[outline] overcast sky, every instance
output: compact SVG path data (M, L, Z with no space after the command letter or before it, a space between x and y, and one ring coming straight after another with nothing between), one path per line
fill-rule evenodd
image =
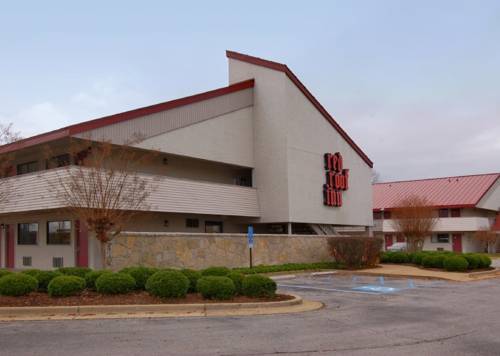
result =
M230 49L285 63L289 66L374 162L382 180L406 179L491 172L500 172L500 1L269 1L153 1L83 1L78 5L70 1L3 2L0 14L0 123L13 122L16 129L25 137L90 119L227 85L227 63L224 50Z

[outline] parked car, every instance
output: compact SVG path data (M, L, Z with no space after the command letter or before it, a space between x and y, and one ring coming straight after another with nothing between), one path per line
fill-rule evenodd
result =
M392 246L387 247L387 251L406 251L407 249L407 243L405 242L397 242L391 245Z

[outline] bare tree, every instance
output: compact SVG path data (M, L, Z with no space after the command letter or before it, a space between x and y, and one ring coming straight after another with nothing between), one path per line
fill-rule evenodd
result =
M137 166L138 162L145 163L150 157L150 153L134 149L128 144L117 146L108 141L100 142L85 141L70 143L73 165L68 165L58 171L56 184L51 186L58 192L59 197L73 214L75 218L82 220L100 243L102 268L109 266L107 250L108 243L121 232L124 226L137 212L148 208L147 200L154 188L154 180L151 176L140 174Z
M399 206L392 211L392 224L394 229L406 238L408 251L412 252L421 251L426 236L430 236L437 221L434 210L426 199L415 196L409 196L409 197L402 199L398 205Z
M500 239L500 235L495 231L491 229L487 228L484 228L479 230L474 233L474 239L484 244L488 253L495 253L496 245L497 243Z
M18 132L14 132L12 129L13 124L11 123L10 123L6 125L0 123L0 145L8 144L17 141L21 139L20 133Z

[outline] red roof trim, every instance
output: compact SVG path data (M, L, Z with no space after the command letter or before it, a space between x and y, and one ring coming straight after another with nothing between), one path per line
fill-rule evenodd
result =
M254 80L250 79L224 87L198 94L153 105L136 109L92 120L69 126L21 140L6 145L0 146L0 153L5 153L48 142L98 128L122 122L143 116L187 105L251 88L254 86Z
M313 95L288 67L284 64L263 59L231 51L226 51L226 56L229 58L245 62L279 71L284 72L287 76L307 98L312 104L338 132L370 167L373 167L373 163L361 149L350 137Z

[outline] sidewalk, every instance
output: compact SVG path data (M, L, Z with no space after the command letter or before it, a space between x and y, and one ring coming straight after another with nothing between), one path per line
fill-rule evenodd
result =
M371 275L395 277L409 277L420 278L439 279L460 282L466 282L500 277L500 270L498 269L490 271L466 273L440 271L428 270L412 266L392 264L381 264L380 267L358 271L352 271L351 273L363 275Z

